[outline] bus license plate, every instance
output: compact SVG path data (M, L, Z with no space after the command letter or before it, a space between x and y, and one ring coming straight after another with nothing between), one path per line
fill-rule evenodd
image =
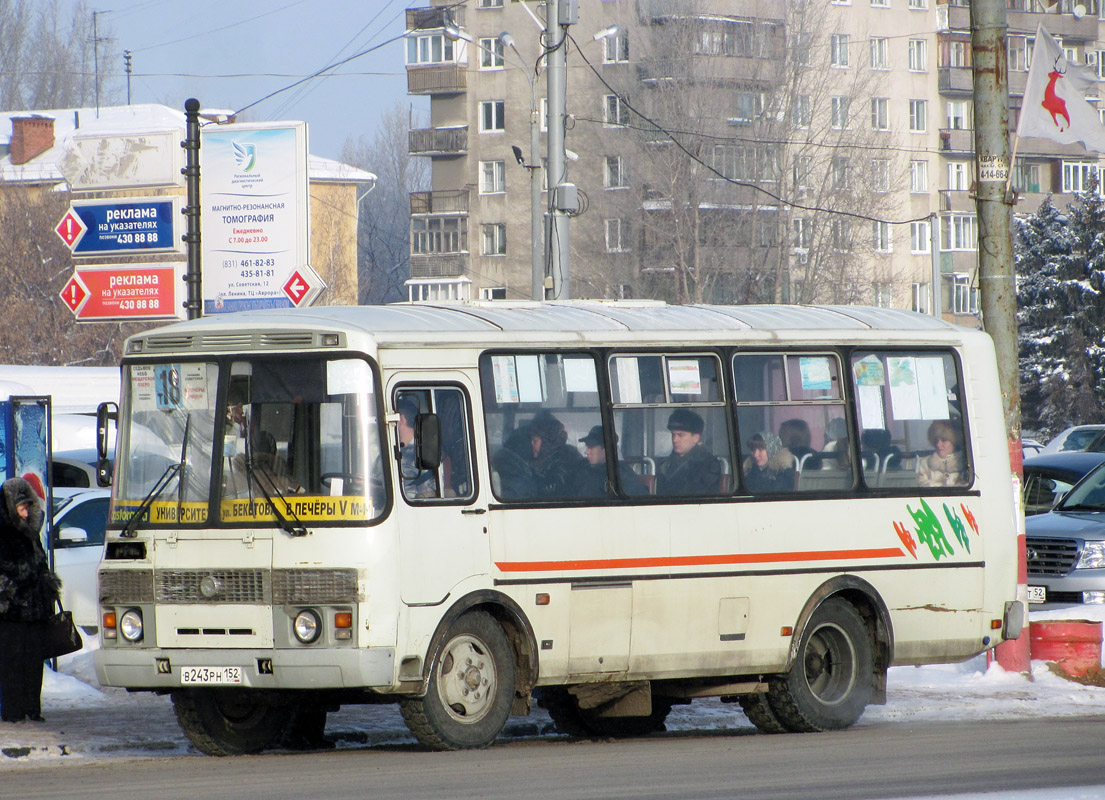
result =
M1046 602L1046 586L1030 586L1026 587L1028 592L1027 597L1030 604L1042 603Z
M238 684L242 683L241 667L237 666L206 667L201 666L181 667L181 684Z

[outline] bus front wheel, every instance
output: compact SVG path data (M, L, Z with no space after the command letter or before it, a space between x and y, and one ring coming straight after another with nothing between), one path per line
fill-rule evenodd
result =
M842 598L830 598L817 608L803 631L794 663L788 674L770 679L768 699L778 721L789 731L804 732L825 731L849 727L859 719L873 694L873 663L871 638L865 624L854 606Z
M451 625L432 659L426 696L417 698L405 698L400 701L401 711L408 727L422 745L437 750L477 749L489 746L505 727L513 702L515 675L513 651L502 629L489 614L474 610L463 615Z
M231 688L209 688L205 689L182 689L171 693L175 714L183 731L191 743L203 753L216 756L227 756L257 753L274 744L280 739L291 717L292 709L288 704L265 692Z

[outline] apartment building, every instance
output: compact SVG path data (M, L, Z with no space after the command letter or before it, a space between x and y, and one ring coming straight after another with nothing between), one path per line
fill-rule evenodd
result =
M677 302L755 302L862 303L930 311L935 282L945 318L977 324L977 227L972 190L975 181L969 3L963 0L580 0L567 52L567 179L580 188L580 212L571 218L571 297L657 297ZM411 298L530 298L532 277L531 167L544 164L546 93L540 27L544 4L508 0L435 1L407 12L408 92L429 97L429 127L410 131L410 153L432 159L431 190L411 195ZM1010 127L1015 129L1038 21L1062 42L1069 57L1104 70L1099 34L1102 12L1095 1L1007 0ZM1014 173L1018 213L1031 213L1046 195L1079 191L1100 168L1096 154L1028 138L1018 144ZM533 133L538 133L540 153L530 153Z

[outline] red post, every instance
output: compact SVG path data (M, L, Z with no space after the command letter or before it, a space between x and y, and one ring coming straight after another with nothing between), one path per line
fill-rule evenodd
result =
M1019 638L1001 643L995 649L997 663L1005 670L1026 673L1030 672L1030 641L1028 621L1026 617L1024 628ZM1018 578L1017 599L1024 604L1027 613L1027 568L1026 545L1023 510L1018 491L1017 501L1018 517L1017 540L1018 566ZM1021 442L1009 440L1009 451L1011 466L1018 479L1017 484L1018 490L1023 476L1023 452Z

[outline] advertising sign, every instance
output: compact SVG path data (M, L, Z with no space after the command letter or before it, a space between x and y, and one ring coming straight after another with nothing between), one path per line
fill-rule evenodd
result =
M95 191L130 188L184 186L184 177L180 171L184 164L184 155L179 143L184 134L183 123L180 129L133 134L99 134L75 135L66 142L65 152L58 165L73 191Z
M309 244L309 213L306 122L278 122L261 124L245 123L203 127L201 131L200 165L201 181L201 259L203 267L203 314L210 314L262 308L287 308L308 304L326 286L308 264ZM291 280L297 288L293 293L285 288Z
M184 284L183 280L184 262L163 262L146 264L102 265L78 267L60 293L60 297L80 321L184 319L186 315L183 305Z
M148 253L181 252L182 248L173 226L179 218L179 198L143 198L123 201L115 200L75 201L55 230L72 250L75 256L108 255L123 255L137 251Z

